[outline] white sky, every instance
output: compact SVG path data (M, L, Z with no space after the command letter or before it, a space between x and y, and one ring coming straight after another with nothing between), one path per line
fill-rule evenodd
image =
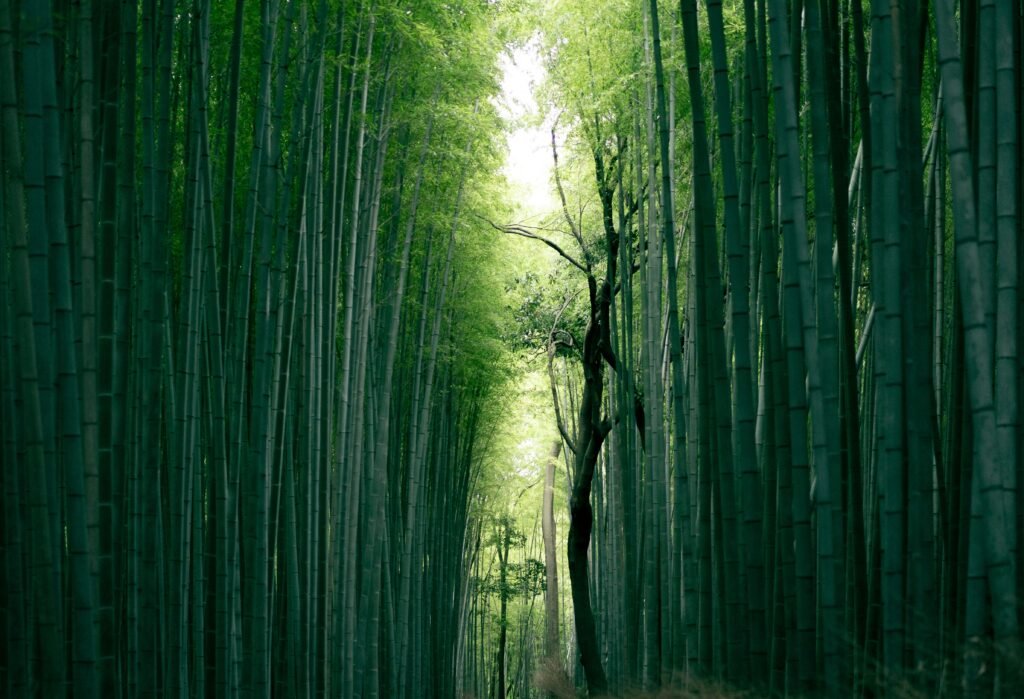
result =
M547 114L541 121L539 107L533 93L537 85L543 81L546 73L535 41L501 56L500 63L503 72L502 93L499 109L513 123L507 137L509 153L503 170L514 190L513 195L518 201L523 222L538 224L543 215L556 208L556 201L551 191L552 156L550 146L550 118Z
M532 226L542 225L542 219L558 207L553 185L551 142L552 116L542 113L533 92L547 77L536 41L531 41L524 46L501 55L499 62L502 71L501 92L496 105L501 115L509 121L507 136L508 153L502 171L511 187L510 198L517 206L514 222ZM526 435L515 447L509 464L511 473L523 481L534 481L538 476L550 451L550 445L555 436L546 374L536 365L521 377L514 413L520 417L517 433ZM513 236L510 241L523 252L511 264L519 270L543 271L551 265L555 254L542 244Z

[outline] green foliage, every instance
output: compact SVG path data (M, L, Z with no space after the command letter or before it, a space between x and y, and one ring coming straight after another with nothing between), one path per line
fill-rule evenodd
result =
M555 110L567 110L583 129L600 128L601 122L614 121L625 112L632 88L638 75L639 4L623 0L610 0L603 2L557 2L546 5L541 21L546 29L542 39L551 79L542 94ZM597 138L598 134L592 133L590 138Z
M497 516L492 522L490 532L484 544L497 558L497 564L492 566L486 574L475 578L475 584L481 594L496 596L505 600L516 598L526 601L544 592L546 570L543 562L531 557L523 557L519 560L512 560L513 556L520 558L528 540L525 532L518 527L513 517L507 513Z
M570 295L571 287L567 288L566 277L574 273L561 267L553 270L543 277L531 271L515 276L505 290L513 301L518 301L518 305L511 309L514 323L507 325L505 339L513 349L531 353L545 353L551 341L555 342L556 356L579 356L587 318L585 308L579 301L579 294L574 293Z
M494 573L474 579L476 587L482 594L511 599L518 596L526 600L541 594L545 591L546 587L545 577L546 571L544 563L534 558L528 558L521 562L513 562L506 565L506 580L503 586L499 577Z

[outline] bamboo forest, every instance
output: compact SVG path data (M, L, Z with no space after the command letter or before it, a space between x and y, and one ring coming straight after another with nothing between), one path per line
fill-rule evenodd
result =
M556 699L788 698L1009 699L1024 697L1024 282L1024 4L1008 0L0 0L0 696L15 698Z

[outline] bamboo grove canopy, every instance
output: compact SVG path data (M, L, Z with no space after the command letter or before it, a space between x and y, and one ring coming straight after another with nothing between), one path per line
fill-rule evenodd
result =
M765 696L1014 697L1024 688L1024 465L1021 261L1024 257L1024 10L1017 0L242 0L0 0L0 694L12 697L330 697L359 698L607 696L720 682ZM547 120L553 210L527 223L503 169L507 134L521 127L500 108L502 62L528 46L546 71L535 91ZM549 440L535 472L510 468L520 435L516 403L530 374L539 377Z

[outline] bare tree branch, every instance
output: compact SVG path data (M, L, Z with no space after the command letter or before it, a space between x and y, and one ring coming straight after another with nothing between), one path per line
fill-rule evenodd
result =
M513 224L499 225L478 214L474 214L479 218L483 220L497 230L505 233L519 236L539 241L554 249L557 253L571 264L589 276L589 270L580 263L555 242L547 238L534 233L527 228L519 225Z
M564 216L572 234L580 246L587 264L588 270L590 266L589 259L585 248L580 230L570 215L567 204L567 200L564 191L559 172L558 163L558 156L556 142L556 132L554 127L551 128L551 142L553 158L553 170L556 186L561 203Z

